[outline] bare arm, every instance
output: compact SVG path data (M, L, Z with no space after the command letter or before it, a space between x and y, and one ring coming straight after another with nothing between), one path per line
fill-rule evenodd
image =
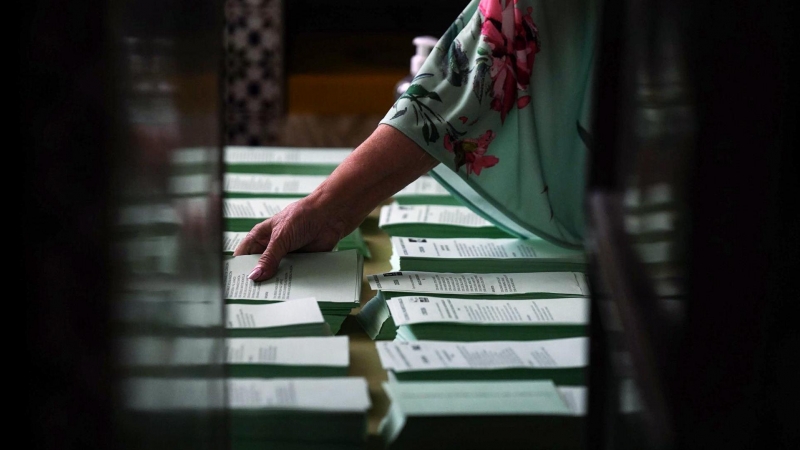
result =
M330 176L308 196L290 205L278 214L256 225L236 248L233 255L263 253L250 276L255 281L267 280L274 275L282 258L291 251L329 251L345 236L354 230L376 206L437 165L438 161L399 131L387 125L379 125L374 132L343 161Z

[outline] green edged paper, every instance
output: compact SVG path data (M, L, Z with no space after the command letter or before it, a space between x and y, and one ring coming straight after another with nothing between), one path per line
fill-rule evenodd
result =
M422 340L443 340L464 342L498 340L541 340L588 336L589 298L531 299L524 300L502 299L458 299L427 296L406 296L389 299L387 303L397 330L397 339L409 341Z
M386 302L389 298L423 294L429 297L456 298L468 299L473 298L506 300L575 297L585 297L590 294L585 274L578 272L499 273L491 274L419 272L397 271L367 276L371 288L378 293L362 307L356 316L359 323L368 335L374 340L394 339L396 335L396 327Z
M395 202L380 208L379 227L391 236L398 236L422 238L474 237L487 238L508 238L512 236L476 214L468 208L462 205L420 204L416 205L402 204Z
M342 323L359 301L363 270L363 258L355 249L344 251L308 253L290 253L281 260L277 273L270 280L255 282L247 278L261 255L245 255L225 258L223 262L225 285L224 295L227 305L240 303L254 305L296 300L312 297L316 299L321 311L333 334L337 333Z
M400 270L440 272L467 272L476 273L515 272L533 272L586 271L586 257L583 251L563 248L543 240L530 240L511 238L495 239L473 238L426 238L392 237L391 241L394 253L399 257Z
M322 312L315 298L311 297L268 304L240 304L234 303L226 305L226 334L231 337L263 337L318 336L328 336L333 335L331 329L324 319Z
M471 449L507 448L585 449L584 409L580 409L586 395L585 387L567 388L555 385L549 380L535 381L385 382L383 386L391 402L389 411L379 425L379 432L387 449L446 448Z
M402 381L496 380L551 380L558 385L584 385L588 358L588 338L575 338L529 341L482 341L478 342L422 341L405 342L399 341L379 341L376 345L383 368L388 371L390 377Z
M269 198L292 197L304 197L311 193L326 179L327 175L268 174L240 173L225 173L223 184L223 193L226 198Z
M349 363L349 338L345 336L328 336L322 337L245 338L226 338L226 365L228 377L281 378L308 377L343 377L347 375Z
M292 147L265 147L225 146L224 151L224 172L229 173L299 174L318 175L329 175L352 152L352 148L314 148Z
M241 440L246 442L261 441L267 449L270 442L280 442L354 444L362 443L366 437L366 414L371 405L366 380L361 377L327 377L323 378L274 378L270 379L248 378L233 378L228 380L228 408L230 420L230 436L234 442Z

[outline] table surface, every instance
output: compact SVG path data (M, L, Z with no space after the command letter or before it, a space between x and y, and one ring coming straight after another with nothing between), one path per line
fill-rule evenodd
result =
M350 358L349 375L363 377L367 379L372 406L368 413L368 431L367 448L383 448L377 433L379 423L388 410L389 400L382 387L382 383L387 380L387 375L380 362L374 342L363 330L354 315L361 307L355 309L345 320L340 330L337 334L350 336ZM389 260L392 253L392 249L389 236L378 227L378 208L365 219L360 228L363 236L369 247L371 254L371 258L365 258L364 263L360 304L362 306L377 293L370 288L365 276L390 271L391 267Z

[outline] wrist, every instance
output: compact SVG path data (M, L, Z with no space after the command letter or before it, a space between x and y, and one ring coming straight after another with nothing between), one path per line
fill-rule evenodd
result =
M340 225L345 236L356 228L378 206L408 184L433 168L439 162L399 131L389 126L380 125L374 133L349 155L324 182L307 197L309 204L325 212L326 218Z

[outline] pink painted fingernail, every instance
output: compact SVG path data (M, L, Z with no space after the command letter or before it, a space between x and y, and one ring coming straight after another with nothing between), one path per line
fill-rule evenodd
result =
M261 267L257 266L251 272L248 276L248 278L255 281L256 280L263 274L263 271Z

